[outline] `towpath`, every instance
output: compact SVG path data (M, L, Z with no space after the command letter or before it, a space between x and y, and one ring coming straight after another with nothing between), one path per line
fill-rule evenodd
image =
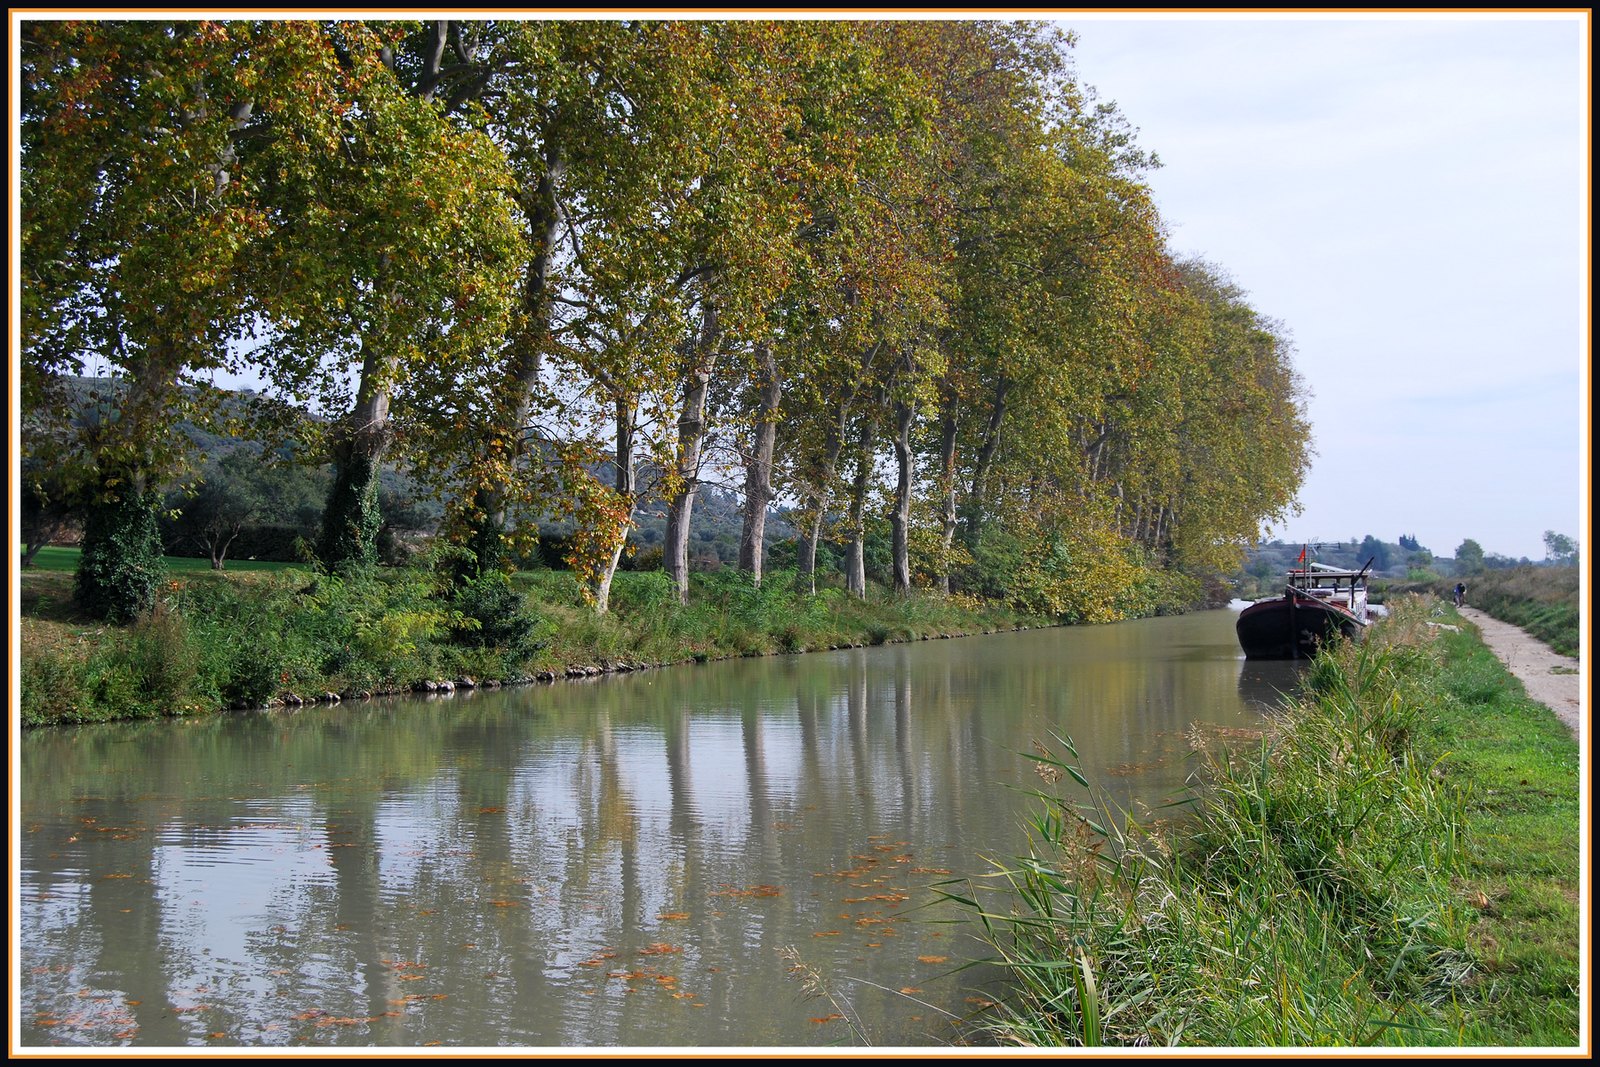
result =
M1551 708L1571 730L1575 738L1581 738L1581 710L1582 677L1579 660L1560 655L1521 629L1496 619L1477 609L1462 607L1459 613L1479 628L1485 643L1523 684L1530 698Z

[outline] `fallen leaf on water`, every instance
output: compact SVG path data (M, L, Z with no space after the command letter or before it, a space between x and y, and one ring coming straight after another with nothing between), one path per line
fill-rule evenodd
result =
M687 912L669 912L660 914L656 917L661 921L676 921L691 919L691 914Z
M638 951L637 954L645 956L654 955L661 955L682 952L681 947L672 945L668 943L654 943Z
M519 902L504 900L492 900L490 903L494 906L504 908L510 908L520 906Z
M948 961L948 957L940 955L922 955L917 957L918 961L927 964L936 964L943 963Z
M812 933L814 938L837 936L839 936L840 932L839 930L830 930Z
M810 1018L810 1022L814 1024L825 1024L843 1018L843 1015L839 1013L832 1013L826 1016Z
M478 812L482 814L498 813L503 812L504 809L500 807L490 806L479 807Z
M922 988L908 986L900 989L900 993L907 995L917 994L923 992Z
M920 874L932 874L947 875L952 873L950 869L934 867L912 867L909 873Z

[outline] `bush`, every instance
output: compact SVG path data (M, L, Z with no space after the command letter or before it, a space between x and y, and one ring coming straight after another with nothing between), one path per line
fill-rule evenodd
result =
M150 616L134 624L127 633L124 660L131 674L139 702L144 703L149 715L177 715L193 709L195 684L200 674L200 657L191 645L189 629L183 618L165 607L158 607Z
M469 581L458 588L452 600L453 609L461 616L461 623L452 629L454 641L472 647L490 647L501 648L515 655L525 655L535 650L542 627L541 617L529 608L526 597L512 587L508 578L501 573L491 573Z
M88 701L82 682L82 666L79 660L69 654L48 649L22 658L20 677L20 720L23 726L81 722Z

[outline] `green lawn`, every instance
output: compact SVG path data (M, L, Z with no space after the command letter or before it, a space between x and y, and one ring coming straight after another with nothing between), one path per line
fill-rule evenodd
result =
M41 549L36 556L31 570L76 573L81 553L77 548L49 546ZM228 559L225 565L226 572L280 571L297 568L308 569L302 564L240 559ZM169 571L182 574L213 573L209 559L166 556L162 559Z

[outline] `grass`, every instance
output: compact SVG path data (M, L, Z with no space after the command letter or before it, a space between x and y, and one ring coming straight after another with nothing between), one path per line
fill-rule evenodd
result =
M1580 629L1579 572L1576 566L1521 566L1515 568L1487 570L1463 579L1468 586L1467 603L1484 611L1493 617L1523 629L1562 655L1580 656ZM1457 579L1451 579L1387 585L1387 589L1396 593L1423 593L1449 600Z
M1070 745L1037 757L1045 781L1032 854L1001 869L991 886L946 891L978 914L1014 991L992 1029L1001 1041L1027 1045L1360 1046L1575 1046L1579 1035L1577 745L1549 710L1530 703L1473 635L1431 631L1431 602L1408 597L1363 645L1323 656L1311 668L1309 697L1288 709L1255 747L1204 751L1207 786L1193 797L1190 817L1167 831L1141 827L1106 809L1075 765ZM1066 800L1052 786L1071 777L1082 800Z
M1041 625L1044 621L964 598L872 596L862 601L835 589L800 595L792 573L776 572L759 588L738 572L694 575L687 605L661 571L617 574L610 613L598 616L583 602L574 578L567 572L533 571L459 587L427 567L370 570L333 576L281 565L241 571L173 570L152 617L122 628L81 615L73 600L72 554L55 552L24 574L22 585L22 723L28 726L196 713L364 693L396 692L443 681L524 681L541 676L842 647Z
M61 546L46 546L39 550L31 567L22 572L50 572L75 574L81 554L80 549ZM307 565L281 562L231 559L226 561L224 573L278 572L296 569L309 572ZM163 561L168 571L174 574L218 574L211 566L209 559L165 556Z
M1496 618L1520 627L1562 654L1578 656L1580 633L1579 576L1577 567L1519 567L1501 571L1486 571L1468 581L1468 602Z

